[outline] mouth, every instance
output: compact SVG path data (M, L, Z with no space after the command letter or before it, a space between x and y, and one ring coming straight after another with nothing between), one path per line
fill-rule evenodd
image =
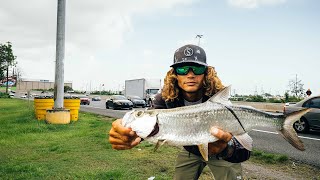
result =
M197 83L195 82L186 82L185 84L191 86L193 86Z

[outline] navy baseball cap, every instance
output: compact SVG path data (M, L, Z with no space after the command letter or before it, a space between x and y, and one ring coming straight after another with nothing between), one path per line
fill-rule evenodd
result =
M174 63L169 67L175 67L181 64L189 63L193 63L205 66L208 66L206 62L206 54L204 50L200 47L195 45L188 44L188 45L183 46L176 50L174 54Z

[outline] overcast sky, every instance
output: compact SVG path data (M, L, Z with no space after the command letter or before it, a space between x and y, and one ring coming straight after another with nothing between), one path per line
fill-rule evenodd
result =
M225 85L232 85L233 92L240 94L252 94L256 91L283 95L288 88L289 80L294 79L296 75L301 79L305 89L310 88L314 94L320 94L320 0L160 0L120 0L116 1L104 0L67 0L66 9L65 81L73 81L73 88L79 90L93 90L99 90L102 83L105 90L118 90L123 88L125 79L144 78L156 78L163 79L173 61L173 54L176 49L188 43L198 44L197 34L204 35L199 44L206 50L208 64L215 67L219 76ZM18 66L22 73L23 78L54 80L55 58L57 0L0 0L0 43L12 42L14 53L17 57Z

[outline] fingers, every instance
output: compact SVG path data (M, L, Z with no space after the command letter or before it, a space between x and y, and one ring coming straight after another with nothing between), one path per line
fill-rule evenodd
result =
M226 148L227 144L227 143L221 140L218 140L218 141L211 143L208 144L208 151L210 155L215 154L217 154L221 152Z
M142 139L139 137L135 138L135 139L131 144L132 148L133 147L137 145L141 142Z
M225 142L229 142L231 140L232 136L232 134L228 132L226 132L216 127L212 127L210 130L210 133L214 136L220 140Z
M130 143L132 144L125 144L120 142L112 144L112 148L118 150L123 150L130 149L134 147L140 143L141 142L141 138L139 137L138 137L132 142Z
M141 139L141 138L137 136L135 132L134 132L129 128L123 127L121 123L122 119L118 119L112 123L112 127L109 132L109 141L112 145L113 150L114 149L121 150L130 149L140 143Z
M122 135L133 136L136 134L129 128L125 128L127 127L122 126L121 121L122 123L122 119L118 119L112 123L112 129L116 132Z

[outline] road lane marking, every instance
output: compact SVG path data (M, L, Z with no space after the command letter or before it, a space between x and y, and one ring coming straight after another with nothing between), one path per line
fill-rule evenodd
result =
M80 107L88 108L101 109L107 109L105 108L98 107L90 106L82 106Z
M280 133L268 131L255 129L251 129L254 131L266 133L271 134L278 134ZM320 141L320 139L308 137L302 136L297 136L300 138L304 139L315 140Z
M103 110L107 108L96 107L92 107L92 108L99 109L103 109Z

